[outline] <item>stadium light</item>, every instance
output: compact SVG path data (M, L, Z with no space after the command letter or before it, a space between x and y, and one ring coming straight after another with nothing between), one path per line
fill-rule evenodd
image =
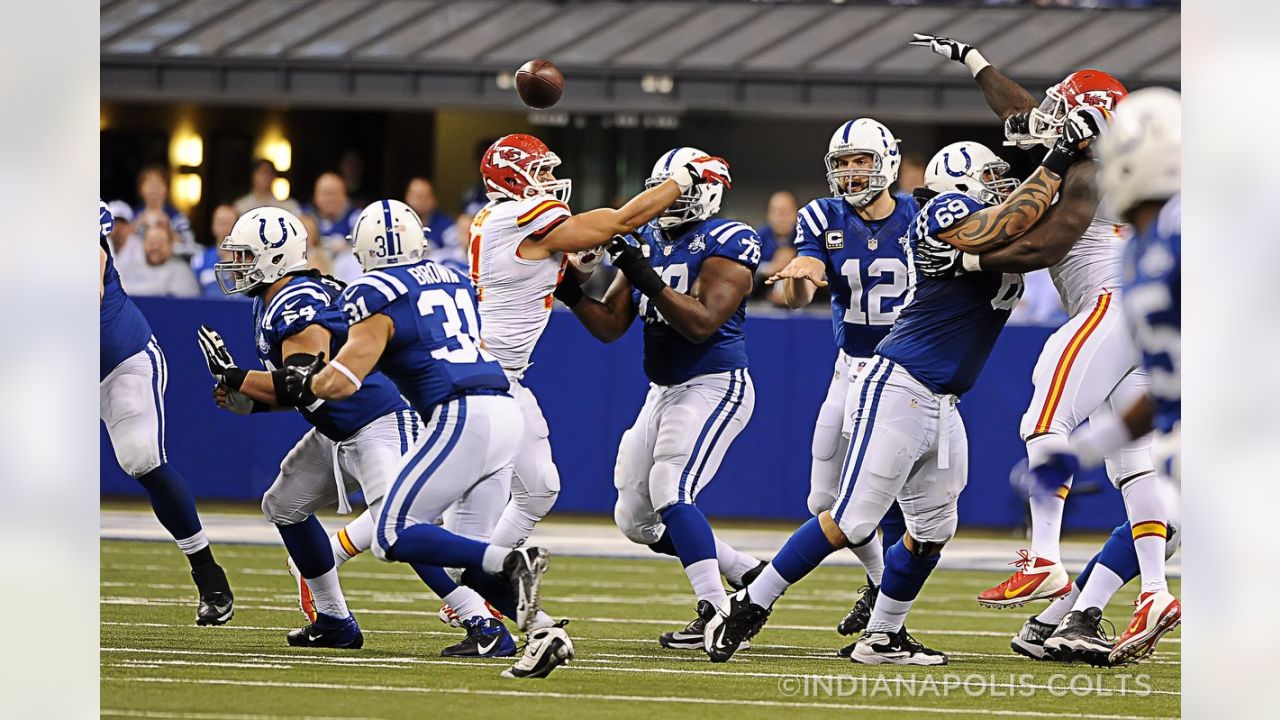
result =
M271 184L271 191L274 198L279 201L285 201L290 195L290 183L288 179L279 177L273 180Z
M203 162L203 141L201 137L188 127L182 127L172 135L169 148L171 165L181 168L198 168Z
M274 125L269 127L260 139L256 151L256 155L271 161L277 172L287 172L291 169L292 150L290 141L285 138L280 128Z
M199 174L187 172L182 172L174 176L171 186L171 198L175 206L182 210L186 210L197 205L200 201L202 193L202 180Z

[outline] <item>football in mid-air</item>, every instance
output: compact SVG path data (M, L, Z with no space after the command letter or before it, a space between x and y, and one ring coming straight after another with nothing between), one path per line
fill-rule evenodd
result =
M533 59L521 66L515 75L515 86L518 94L524 104L534 109L546 109L556 104L561 98L564 88L564 76L557 66L548 60L542 59Z

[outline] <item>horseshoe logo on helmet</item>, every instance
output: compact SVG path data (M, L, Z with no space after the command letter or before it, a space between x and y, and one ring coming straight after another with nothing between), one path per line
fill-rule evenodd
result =
M965 160L965 166L958 171L951 168L949 162L950 153L948 152L943 154L943 169L950 175L954 177L965 177L967 172L972 167L973 162L966 148L962 147L958 151Z
M281 234L278 240L274 240L268 239L266 232L267 218L259 218L259 234L262 241L267 248L275 249L280 247L286 242L288 235L285 220L282 216L278 218Z

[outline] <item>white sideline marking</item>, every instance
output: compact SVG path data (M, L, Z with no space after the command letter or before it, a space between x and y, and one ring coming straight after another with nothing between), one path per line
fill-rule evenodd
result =
M191 684L330 690L351 690L381 692L401 692L427 694L468 695L524 698L530 697L598 701L668 703L724 706L728 705L762 707L828 709L845 711L854 710L910 712L952 715L970 715L981 714L993 716L1061 718L1061 713L1040 712L1036 711L984 710L914 706L773 701L647 696L506 691L457 688L429 688L409 686L362 685L328 683L306 683L232 680L194 680L158 677L137 677L133 678L106 678L111 681L124 682ZM1073 713L1073 717L1095 720L1148 720L1147 716L1109 715Z
M492 669L493 664L466 660L459 661L416 658L358 658L300 654L295 655L194 650L131 648L102 648L101 652L224 657L255 658L267 660L287 660L297 658L326 661L336 665L367 667L377 667L376 663L394 662L421 665L442 665L473 668ZM774 679L804 677L804 673L785 673L754 671L732 671L620 666L606 660L594 660L582 658L565 667L573 671L622 672L644 674L674 674L719 677L745 677ZM1181 696L1181 692L1156 690L1142 691L1125 688L1106 688L1107 694L1124 695L1160 695ZM1057 686L1004 683L989 683L988 687L1058 691L1063 688ZM905 678L882 678L886 681L909 682L914 680ZM593 663L606 664L606 667L594 667Z
M143 718L161 720L319 720L382 720L381 718L344 716L284 715L274 714L270 715L188 712L144 711L117 709L100 709L100 716L111 717Z

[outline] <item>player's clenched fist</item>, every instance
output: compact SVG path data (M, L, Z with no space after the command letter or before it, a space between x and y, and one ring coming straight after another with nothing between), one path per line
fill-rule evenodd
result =
M711 156L702 156L693 159L671 173L670 178L677 183L682 192L695 185L706 183L715 183L723 185L727 189L731 187L731 180L728 163L722 158Z
M606 248L611 264L623 274L635 289L649 297L655 297L666 288L666 284L653 268L635 237L630 235L616 235Z
M1097 140L1108 121L1106 111L1097 107L1086 105L1073 110L1068 114L1064 123L1060 142L1078 151L1086 150L1091 144Z
M798 256L786 265L783 269L766 279L766 285L771 285L781 280L790 279L804 279L810 281L817 287L821 288L827 285L825 278L825 264L815 258Z

